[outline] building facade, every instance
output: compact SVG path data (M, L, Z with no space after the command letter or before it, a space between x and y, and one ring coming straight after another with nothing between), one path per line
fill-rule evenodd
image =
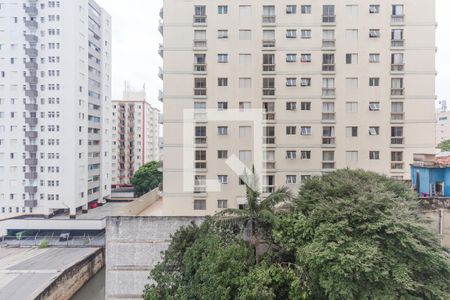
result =
M112 185L128 185L135 172L144 164L151 161L159 161L159 123L160 113L158 109L152 107L146 100L146 96L145 91L141 92L133 92L128 90L124 92L123 100L117 100L113 101L113 112L112 116L113 120L112 165Z
M160 51L164 58L164 181L164 213L170 215L208 215L226 207L238 207L245 204L245 189L237 169L230 165L230 157L236 156L249 168L256 164L263 194L271 193L276 187L287 186L295 190L308 178L341 168L362 168L402 179L410 179L409 165L415 153L434 153L435 135L435 1L391 0L371 1L306 0L299 4L286 0L239 2L227 0L217 3L200 0L165 0L161 28L165 41ZM246 122L238 113L259 111L263 121ZM192 125L186 120L186 112L193 110ZM253 147L260 142L262 132L262 147ZM194 136L187 138L185 132L192 132ZM259 156L263 164L254 163Z
M102 201L110 196L111 173L111 17L92 0L60 1L20 0L13 1L0 2L0 219L22 214L34 214L47 215L61 209L69 211L72 216L78 211L87 209L90 202Z
M435 115L437 115L436 136L436 143L437 145L442 142L450 139L450 111L440 111Z

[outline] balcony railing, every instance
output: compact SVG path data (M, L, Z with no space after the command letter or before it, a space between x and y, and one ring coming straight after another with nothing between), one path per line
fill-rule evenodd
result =
M263 96L275 96L275 90L276 92L275 88L263 88Z
M322 88L322 98L335 98L336 96L335 90L337 89L334 88Z
M391 169L396 170L403 170L404 166L404 163L402 162L391 162Z
M263 115L264 120L268 120L271 121L275 120L275 116L277 115L273 112L267 112L263 114Z
M194 96L206 96L207 94L207 88L194 88Z
M194 64L194 72L206 72L207 70L207 65L204 63L196 63L198 64Z
M323 161L322 164L322 169L329 170L334 170L335 168L335 162L333 161Z
M397 97L404 96L404 88L391 88L391 96L395 96Z
M405 19L405 15L391 15L391 22L394 23L404 23Z
M262 193L272 193L274 192L276 187L274 186L263 186L262 189Z
M392 64L391 67L391 71L394 72L403 72L404 70L405 65L403 64Z
M266 72L274 72L275 70L275 66L277 65L273 64L263 64L263 71Z
M404 47L405 40L401 39L403 40L391 40L391 47Z
M402 112L400 113L391 113L391 121L403 121L404 119L404 113Z
M391 137L391 145L403 145L404 143L404 137Z
M322 42L322 47L327 48L335 48L336 40L334 39L323 39Z
M275 170L276 168L276 162L264 162L264 169L269 170Z
M207 142L207 137L195 137L195 144L200 145L205 145Z
M274 24L276 21L276 16L262 16L262 23L265 24Z
M336 15L323 15L322 20L323 23L329 23L327 24L334 23L335 23L336 17Z
M196 170L206 170L207 166L207 162L205 161L199 161L195 162L194 166Z
M271 48L275 47L276 43L276 40L274 39L264 39L262 42L262 47L265 48Z
M273 144L271 145L275 144L275 139L276 141L275 137L271 136L266 136L268 137L263 137L263 144Z
M325 145L335 145L336 141L336 137L332 137L324 136L326 137L322 137L322 144Z
M205 39L194 39L194 48L206 48L207 46L207 40Z
M335 70L335 64L323 64L322 67L322 71L325 72L334 72Z
M322 121L325 122L334 122L335 120L335 114L334 112L332 113L322 113Z
M194 15L193 18L193 23L197 25L206 25L207 17L203 15Z

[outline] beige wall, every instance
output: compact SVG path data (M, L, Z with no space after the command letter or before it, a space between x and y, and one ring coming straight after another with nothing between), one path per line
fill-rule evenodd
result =
M252 108L261 108L264 101L274 102L276 117L274 121L276 141L276 157L275 184L281 186L286 184L286 175L297 175L297 184L289 185L294 191L299 187L301 175L321 175L324 171L322 167L322 151L335 151L335 168L362 168L405 179L409 179L409 165L413 160L413 153L434 153L435 135L435 10L434 1L364 1L302 1L297 8L297 14L286 15L286 5L297 3L285 0L248 2L252 7L252 16L239 17L239 6L247 3L226 0L215 4L203 1L165 0L164 5L164 126L165 156L164 163L164 207L166 215L205 215L217 211L217 199L228 200L228 207L237 207L238 199L245 196L244 188L238 184L238 178L222 160L217 160L217 150L228 150L229 156L243 150L252 150L252 138L240 138L238 132L239 122L207 122L207 169L205 175L213 181L219 175L229 175L229 183L221 186L223 191L197 195L183 189L183 172L187 172L183 159L183 150L194 152L194 145L183 145L183 109L194 109L194 102L206 102L207 109L217 109L217 101L227 101L229 110L238 109L240 101L252 101ZM322 99L322 78L336 78L336 99ZM332 26L322 24L322 4L334 4L336 9L336 24ZM262 50L262 31L272 28L276 33L276 47L274 51ZM276 78L276 98L262 99L262 78ZM336 49L332 51L322 49L322 29L335 29ZM262 26L263 5L276 5L276 26ZM391 78L404 78L405 96L396 100L390 96ZM322 53L335 53L336 74L323 74L322 69ZM335 102L336 121L331 124L322 121L322 102ZM322 126L335 126L336 145L328 148L322 145ZM206 4L207 26L193 26L194 6ZM391 4L405 4L405 23L391 24ZM405 71L398 73L391 73L391 53L405 53ZM275 53L276 71L269 74L262 73L262 57L263 53ZM207 98L194 99L194 78L206 78L207 82ZM391 49L391 29L404 29L405 47L398 49ZM193 48L194 30L207 30L207 48L199 51ZM390 144L391 126L404 126L404 144L395 147ZM393 101L404 103L404 120L398 123L391 123L391 105ZM194 74L194 54L206 54L207 74ZM286 150L302 150L311 150L311 160L286 160ZM391 170L391 151L403 151L403 170ZM207 199L206 210L193 211L193 199ZM358 113L346 113L346 101L358 101ZM346 29L358 29L358 41L350 41L346 39ZM252 87L244 90L238 86L241 77L252 78ZM252 54L252 64L239 65L239 54ZM347 77L358 77L358 89L351 89L346 87ZM346 4L358 4L358 16L348 16ZM346 65L347 53L358 53L358 64ZM358 126L358 137L346 137L346 126ZM239 40L239 29L252 30L251 40ZM224 65L217 62L217 53L227 53L230 61ZM221 125L228 125L229 136L217 136L217 128ZM300 29L312 29L312 39L300 39ZM299 87L300 77L311 77L312 87ZM358 151L358 161L346 161L346 151ZM299 135L300 126L312 126L312 136ZM368 111L371 101L379 101L382 109L378 112ZM299 111L300 101L311 101L311 111ZM369 136L368 126L380 126L380 136ZM300 13L300 5L312 5L312 14L304 15ZM306 53L312 54L312 63L300 63L300 55ZM380 14L369 14L369 4L380 4ZM217 39L218 29L228 29L229 39ZM286 29L297 29L297 39L286 39ZM369 53L380 53L380 63L369 63ZM286 87L286 77L297 77L297 87ZM380 87L369 87L369 77L380 77ZM380 29L381 38L369 39L369 29ZM297 63L286 63L287 53L297 53ZM228 87L218 87L217 77L228 77ZM287 101L297 101L297 111L286 111ZM297 126L297 135L286 136L286 126ZM228 15L218 15L218 4L228 6ZM369 160L369 151L380 151L380 160ZM188 161L185 165L193 169L193 162Z

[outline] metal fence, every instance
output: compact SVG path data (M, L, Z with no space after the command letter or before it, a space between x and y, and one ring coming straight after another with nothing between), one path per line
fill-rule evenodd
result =
M59 234L53 234L51 235L40 235L28 236L20 238L13 236L6 236L0 237L0 247L38 247L42 248L53 247L105 247L105 238L104 234L92 235L86 234L82 236L72 236L67 240L60 240Z

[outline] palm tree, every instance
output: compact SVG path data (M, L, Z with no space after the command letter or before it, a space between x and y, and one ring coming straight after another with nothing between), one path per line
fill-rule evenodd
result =
M261 200L261 194L258 189L257 183L259 183L253 169L253 174L251 175L244 174L243 180L246 187L247 206L243 209L226 209L216 214L214 218L220 222L230 222L242 224L244 233L244 240L249 242L249 244L254 248L256 260L258 260L258 248L261 244L261 241L267 239L277 218L276 213L276 206L282 203L289 205L293 197L291 191L286 187L282 187L277 189L266 198Z

